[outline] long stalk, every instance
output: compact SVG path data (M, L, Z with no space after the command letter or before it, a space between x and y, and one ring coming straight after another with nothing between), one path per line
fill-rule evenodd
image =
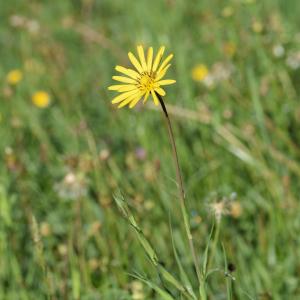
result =
M169 137L172 148L172 154L175 166L176 172L176 176L178 185L180 204L181 211L183 216L185 230L187 235L188 240L190 249L192 255L197 276L199 283L201 282L201 276L196 256L194 244L193 239L190 228L187 211L185 203L185 196L183 184L182 177L179 164L178 156L173 131L170 119L165 105L161 96L156 93L163 111L167 125Z
M207 266L207 269L210 269L212 263L215 257L218 243L219 242L220 230L220 222L222 221L217 219L216 222L216 230L214 236L213 242L211 250L211 254L210 254Z

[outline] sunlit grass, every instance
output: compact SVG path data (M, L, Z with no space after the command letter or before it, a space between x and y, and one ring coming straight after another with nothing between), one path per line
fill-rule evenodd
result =
M162 288L162 283L128 224L122 217L113 200L113 195L120 190L145 237L155 248L161 263L173 276L184 276L177 262L181 264L188 278L195 278L191 257L185 242L171 158L169 154L169 142L156 107L150 103L132 110L117 110L110 104L111 93L107 91L116 61L126 67L127 61L126 52L142 43L144 47L165 45L175 53L170 78L176 78L177 84L168 90L168 110L172 119L188 198L188 211L198 254L203 255L218 207L225 203L220 225L219 242L216 246L215 257L209 264L214 272L208 277L207 288L211 299L225 299L232 292L232 299L299 299L299 174L299 70L300 64L298 27L299 5L294 1L227 1L223 4L211 1L120 1L101 1L29 1L2 1L0 5L0 102L0 147L2 162L0 169L0 299L143 299L161 299L149 284ZM38 91L45 91L51 101L41 109L32 102L32 95ZM23 77L12 85L7 79L11 70L19 70ZM200 65L207 67L205 78L193 76L193 70ZM142 285L135 278L143 278Z

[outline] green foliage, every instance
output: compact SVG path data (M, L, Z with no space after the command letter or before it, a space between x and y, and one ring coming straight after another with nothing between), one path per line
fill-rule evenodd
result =
M299 38L299 6L297 1L270 0L212 1L163 0L157 1L90 0L74 1L12 1L0 2L0 150L2 161L0 168L0 299L117 299L196 299L199 286L186 238L180 210L169 142L161 113L149 105L139 107L135 110L116 110L109 104L115 93L107 91L116 64L130 65L126 55L139 43L156 48L163 44L174 56L169 75L178 82L167 88L166 102L172 121L186 191L187 211L200 268L205 267L205 292L208 299L298 299L300 295L299 271L300 267L300 221L299 217L300 135L299 81L300 77ZM47 108L39 108L33 104L31 95L40 90L47 92L52 100ZM119 189L126 197L124 219L112 197ZM14 69L20 70L24 77L15 86L7 83L7 75ZM195 81L195 67L200 64L207 65L209 76L201 81ZM216 217L222 218L217 236L216 226L209 238Z

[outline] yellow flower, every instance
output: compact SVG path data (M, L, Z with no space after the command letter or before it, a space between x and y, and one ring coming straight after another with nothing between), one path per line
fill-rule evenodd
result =
M230 206L230 214L235 218L239 218L241 215L243 211L243 209L240 203L236 201L234 202L232 202Z
M23 78L23 74L20 70L16 69L12 70L7 74L6 79L9 84L14 85L18 84L22 79Z
M193 80L198 81L202 81L208 76L209 72L207 66L203 64L197 64L192 70L192 76Z
M32 103L36 106L40 108L45 108L49 106L50 102L50 97L48 93L44 91L36 91L32 96Z
M261 33L263 30L263 25L262 23L258 21L254 21L252 24L252 30L256 33Z
M232 16L234 14L234 10L231 6L227 6L225 7L224 7L221 13L224 18L228 18Z
M172 58L174 54L170 54L161 64L161 62L165 48L161 46L155 58L153 56L153 48L149 47L146 58L143 47L140 44L137 48L139 61L130 51L128 54L129 59L136 70L126 68L121 66L116 66L115 70L129 77L121 76L112 76L113 79L124 84L112 85L107 89L117 91L122 94L115 97L112 101L113 104L119 104L118 108L128 105L131 109L140 101L143 96L145 103L150 95L150 93L156 106L159 102L157 94L163 97L166 93L161 86L172 84L177 81L169 79L162 80L170 66L169 62Z

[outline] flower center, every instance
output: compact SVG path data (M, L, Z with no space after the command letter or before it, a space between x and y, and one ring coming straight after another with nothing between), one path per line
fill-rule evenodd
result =
M139 86L138 86L141 91L144 91L149 92L153 89L154 81L154 74L152 73L145 72L143 73L142 73L140 78L139 81Z

